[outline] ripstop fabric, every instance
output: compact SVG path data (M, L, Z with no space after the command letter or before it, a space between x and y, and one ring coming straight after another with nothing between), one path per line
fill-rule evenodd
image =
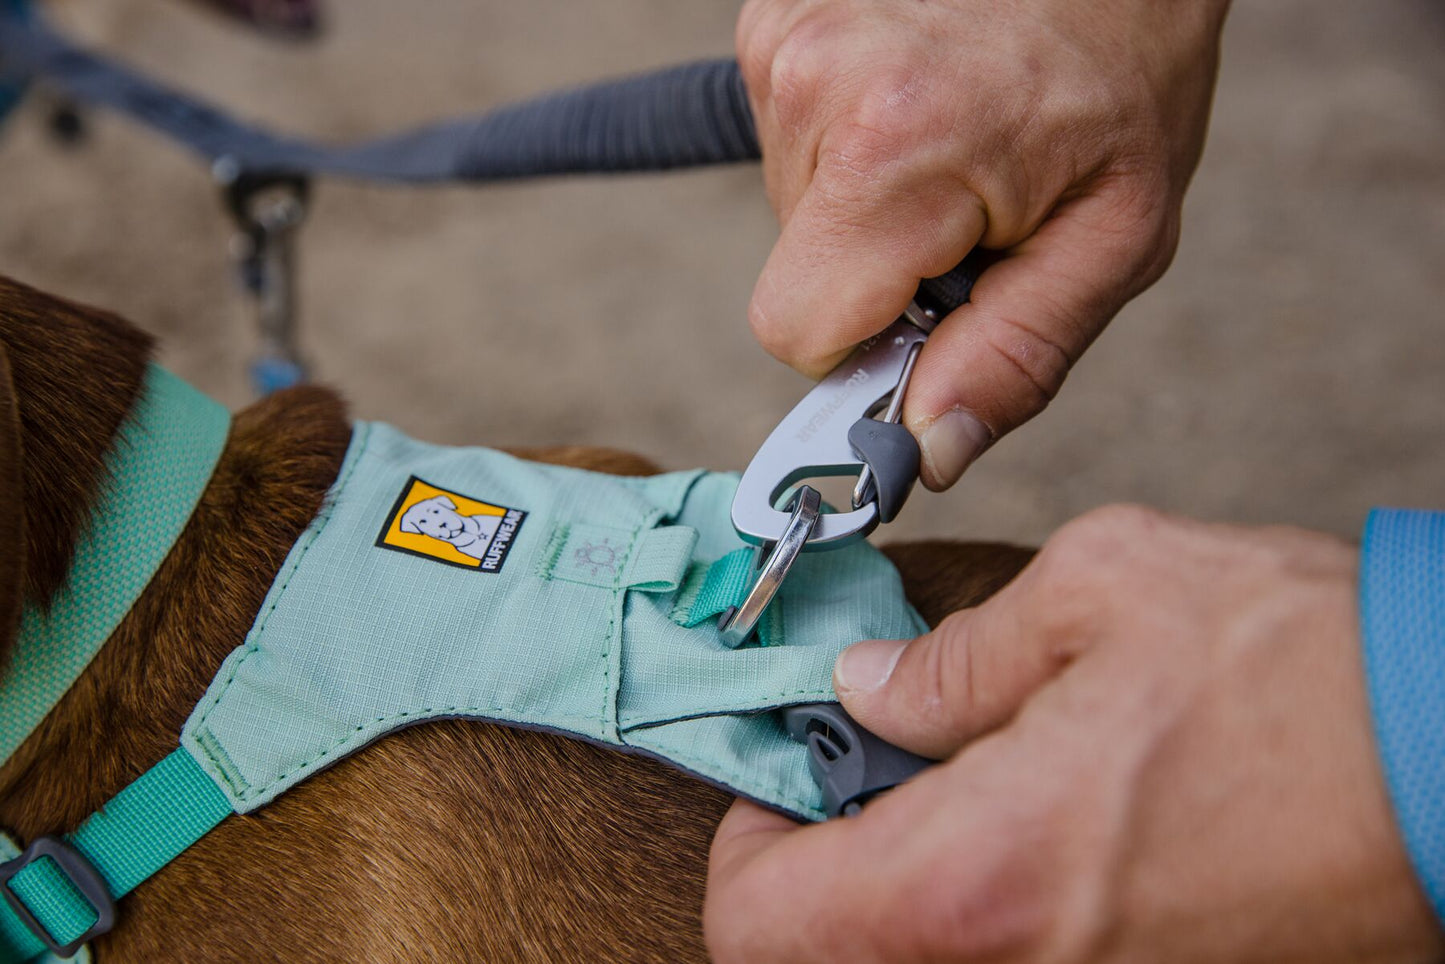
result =
M550 730L657 757L798 818L822 820L821 795L808 772L806 747L788 738L774 708L833 699L830 670L838 652L856 639L913 637L927 627L904 599L899 575L883 555L865 544L801 557L753 643L733 649L723 643L715 618L746 593L751 563L728 518L738 476L697 471L628 479L525 461L481 448L448 448L417 442L386 425L359 422L327 505L290 553L245 642L230 655L180 733L180 745L62 840L96 871L112 899L126 894L232 813L252 812L306 777L396 728L429 718L464 717ZM44 619L26 618L17 647L17 665L35 664L0 692L1 737L16 744L69 686L145 586L183 528L224 447L230 423L226 410L157 367L111 461L111 491L98 508L66 588ZM21 860L15 842L0 837L0 962L51 958L15 909L22 905L57 945L81 939L97 921L96 908L53 859Z
M304 778L399 726L428 718L467 717L553 730L654 755L760 802L805 819L822 820L820 792L808 774L806 747L789 739L772 708L834 699L830 670L839 651L861 638L905 638L925 631L888 559L867 544L803 556L781 592L768 643L731 649L722 643L714 620L693 621L678 590L740 546L728 514L737 476L697 471L627 479L523 461L489 449L429 446L382 424L360 422L327 507L292 550L245 644L229 657L183 730L182 743L242 813L257 809Z

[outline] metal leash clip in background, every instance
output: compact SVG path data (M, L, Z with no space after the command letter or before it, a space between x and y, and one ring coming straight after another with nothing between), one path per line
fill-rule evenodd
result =
M302 382L308 374L297 343L296 235L306 217L310 192L309 178L298 174L252 174L244 172L233 158L220 158L213 167L213 174L223 190L226 202L238 229L233 246L243 289L254 300L260 347L251 367L254 386L260 396Z

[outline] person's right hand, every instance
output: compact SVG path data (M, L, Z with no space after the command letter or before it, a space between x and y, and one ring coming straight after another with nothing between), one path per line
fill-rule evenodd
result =
M1057 392L1070 366L1124 303L1160 276L1175 250L1182 199L1203 144L1226 0L828 0L748 0L738 21L737 49L762 144L766 188L784 228L752 295L749 321L765 349L808 375L821 376L855 345L887 327L906 307L920 280L951 270L976 244L1005 253L974 288L972 301L943 322L927 343L907 397L904 420L922 444L924 484L945 489L994 440L1040 411Z
M1289 528L1245 529L1118 507L1092 512L1061 529L1013 582L975 609L957 612L917 641L866 641L846 651L835 667L836 694L858 723L898 746L945 761L867 804L860 816L806 827L749 803L737 803L717 832L711 858L704 928L718 964L957 962L961 964L1412 964L1443 960L1445 937L1415 876L1397 826L1374 739L1356 610L1358 550L1331 537Z

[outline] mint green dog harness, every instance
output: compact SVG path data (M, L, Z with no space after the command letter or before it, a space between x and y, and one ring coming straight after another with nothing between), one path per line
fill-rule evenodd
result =
M63 853L32 854L0 866L6 905L0 908L0 960L22 960L94 937L104 903L134 887L230 813L252 812L311 775L399 727L429 719L472 718L559 732L663 759L706 780L802 819L822 819L820 793L808 770L806 747L788 737L774 709L834 700L830 670L839 651L860 638L911 638L927 628L904 599L900 579L887 559L866 544L802 557L762 626L761 645L724 646L715 618L745 594L751 557L728 520L737 476L696 471L632 479L527 462L487 449L442 447L414 441L387 425L360 422L324 509L293 548L243 645L231 653L180 733L180 747L65 839L80 862ZM141 450L179 417L201 424L192 450L207 455L200 483L166 499L189 514L220 451L227 424L217 405L163 372L152 370L150 391L125 434ZM92 528L103 529L112 513L147 502L154 475L130 473L118 459L119 475ZM83 616L73 625L74 651L97 650L114 625L116 591L133 601L154 567L135 585L98 592L110 602L107 626ZM27 620L18 658L55 638L41 639ZM53 702L90 659L71 655L63 682ZM130 558L123 547L100 547L112 567Z

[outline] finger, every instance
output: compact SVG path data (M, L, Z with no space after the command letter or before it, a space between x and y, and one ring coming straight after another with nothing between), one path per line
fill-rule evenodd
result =
M838 821L807 827L741 799L734 804L718 827L711 850L704 918L705 937L713 958L720 962L806 961L826 952L823 944L809 940L808 933L811 928L830 930L829 908L814 906L825 881L848 881L847 865L857 857L840 840L856 830L857 821Z
M870 640L847 648L835 664L834 687L843 706L862 726L886 740L911 751L934 759L945 759L973 739L1006 723L1031 694L1059 673L1077 653L1070 641L1057 639L1052 627L1034 616L1047 601L1037 589L1036 567L1032 566L1002 591L977 608L953 613L933 631L912 641Z
M741 866L761 852L774 846L783 838L801 828L797 822L787 817L740 798L734 802L717 828L709 855L709 879L727 880Z
M805 131L791 117L786 124L780 117L774 81L775 74L786 79L793 75L789 64L779 64L779 58L790 59L797 55L784 52L785 42L789 51L799 50L799 43L787 43L798 22L808 14L809 5L795 0L749 0L740 12L735 38L736 50L761 150L764 180L769 200L781 223L785 223L812 174L817 150Z
M740 10L734 36L735 50L748 95L754 106L771 96L769 81L773 59L786 34L786 29L790 16L800 5L798 0L747 0Z
M830 174L819 168L787 223L759 278L749 309L753 331L768 352L814 378L825 374L853 346L890 325L910 302L921 278L944 273L961 261L985 229L983 203L958 181L919 180L901 174L889 187L862 176Z
M923 482L934 490L946 489L994 441L1041 411L1059 390L1070 367L1124 304L1160 275L1173 252L1173 238L1166 213L1147 202L1153 195L1120 182L1065 204L1030 237L982 273L969 302L946 318L931 335L920 357L905 404L905 421L921 442Z
M966 756L918 775L903 786L869 803L861 816L785 830L777 817L749 804L736 804L723 821L712 849L703 925L709 950L717 964L805 964L809 962L886 962L902 960L999 960L995 953L973 955L956 941L960 931L974 935L985 948L996 945L989 935L1000 930L989 918L999 903L985 891L989 875L975 873L991 842L1014 840L993 830L1001 801L1005 810L1018 806L1018 792L999 793L998 771L983 770ZM1029 772L1009 761L1007 772Z

